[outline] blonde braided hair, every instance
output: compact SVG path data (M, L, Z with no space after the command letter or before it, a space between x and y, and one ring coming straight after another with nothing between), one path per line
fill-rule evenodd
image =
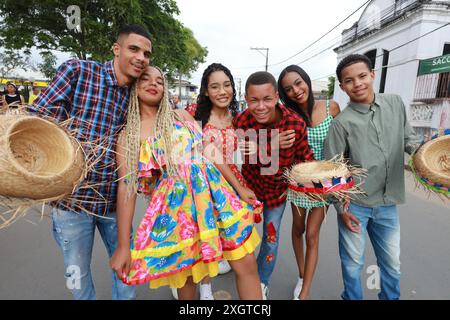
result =
M156 156L156 160L162 172L166 171L170 175L178 175L176 160L172 151L175 150L172 135L173 135L175 120L181 121L184 125L184 120L172 108L169 99L168 85L164 74L160 68L152 66L160 72L164 81L164 90L162 99L160 102L152 135L156 137L160 136L162 143L160 146L165 156L165 163L161 163L161 158ZM140 139L141 121L140 116L139 101L137 91L137 84L134 84L131 90L130 100L127 117L127 123L125 128L125 132L120 136L125 139L124 143L126 151L126 161L128 188L128 193L137 193L138 175L137 169L139 161L141 144Z
M128 109L126 126L119 138L119 143L125 147L126 170L127 174L126 177L128 189L128 194L135 193L137 192L138 179L137 172L138 164L140 153L140 135L141 125L139 107L139 102L137 94L137 86L135 83L131 89L130 99Z

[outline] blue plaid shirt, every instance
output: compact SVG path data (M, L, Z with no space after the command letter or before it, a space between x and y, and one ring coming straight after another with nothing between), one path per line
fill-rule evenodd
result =
M116 207L117 177L115 154L115 146L117 134L125 123L126 117L129 93L129 87L120 87L116 78L112 60L103 64L94 61L68 60L59 67L57 74L50 84L33 103L30 111L34 112L43 117L51 117L60 122L68 120L67 128L76 133L76 138L83 143L86 151L99 160L92 170L88 172L86 180L73 196L78 200L71 203L59 203L60 209L78 212L87 212L102 215L114 212Z

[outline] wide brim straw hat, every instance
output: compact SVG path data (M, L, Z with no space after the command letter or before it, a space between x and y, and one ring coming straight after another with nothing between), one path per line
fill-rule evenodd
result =
M357 168L348 164L341 155L329 160L313 161L296 164L289 170L285 172L285 176L288 182L288 188L294 196L305 197L313 201L325 202L329 196L333 196L340 200L344 200L348 196L359 194L363 192L359 189L360 183L355 181L356 177L361 178L366 170L361 168Z
M7 81L6 86L10 85L13 86L17 91L18 89L18 88L16 84L12 82L8 82Z
M0 115L0 196L4 197L36 200L59 199L71 194L75 188L84 177L85 163L82 149L78 142L69 135L63 128L52 122L35 116L25 115Z
M450 195L450 134L438 136L420 146L411 158L410 165L416 178L424 187L433 192L436 192L445 195Z

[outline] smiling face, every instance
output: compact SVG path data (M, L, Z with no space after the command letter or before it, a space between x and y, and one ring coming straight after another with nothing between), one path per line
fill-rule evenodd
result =
M279 98L278 93L274 86L270 82L265 84L257 85L250 85L247 90L246 97L246 101L248 105L249 112L253 115L256 121L261 124L268 125L275 123L277 120L277 111L276 106L278 102Z
M309 96L309 92L310 90L307 84L301 76L296 72L288 72L283 78L281 82L283 89L288 97L299 106L303 105L307 105Z
M118 42L113 45L113 50L115 57L115 72L120 85L129 84L141 76L145 68L149 65L152 46L150 40L140 35L133 33L122 36L119 38Z
M364 104L371 104L374 100L374 95L373 84L375 76L374 72L369 69L366 64L362 62L358 62L353 64L346 67L341 71L342 81L340 84L341 89L346 92L352 102Z
M222 71L216 71L211 73L208 79L208 85L206 90L205 95L208 96L213 106L219 108L228 108L232 101L234 93L233 85L229 77Z
M7 89L7 93L11 95L14 94L16 94L16 89L13 85L9 84L8 84L6 88Z
M146 105L151 106L158 106L162 99L164 94L164 81L163 76L157 68L149 66L144 71L138 82L137 91L140 102Z

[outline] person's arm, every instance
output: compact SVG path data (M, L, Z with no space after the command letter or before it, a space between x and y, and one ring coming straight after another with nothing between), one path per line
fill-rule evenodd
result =
M348 146L346 136L346 131L338 121L333 120L331 124L326 138L324 144L324 158L328 160L331 159L337 155L342 155L346 156L348 153ZM347 200L343 202L340 202L333 198L332 201L338 214L347 228L351 231L355 233L359 233L361 232L359 220L353 214L349 212L348 208L351 200L347 198Z
M330 102L330 113L334 119L339 113L341 112L339 104L336 101L332 100Z
M35 113L43 117L50 117L55 119L58 121L63 121L69 118L72 107L74 88L78 79L80 71L80 65L78 60L70 60L65 62L58 68L56 76L52 80L48 87L43 90L29 108L30 112Z
M224 177L233 187L238 193L242 200L253 205L253 201L256 200L256 196L252 190L242 185L233 173L230 168L226 163L222 153L213 143L204 142L203 145L204 156L213 163L215 167L219 170ZM180 110L179 114L187 121L193 122L198 129L198 125L195 120L188 112L184 110Z
M324 142L324 159L329 160L336 156L341 154L346 155L347 151L347 146L346 133L344 129L338 121L334 120L330 123L330 127ZM338 214L341 214L347 211L345 207L347 207L349 203L341 203L334 199L333 198L333 203Z
M298 163L306 161L311 161L315 160L313 153L308 143L307 130L306 123L303 122L298 128L297 130L296 130L299 135L299 138L295 141L294 145L296 149L295 150L295 163Z
M125 150L122 139L119 139L116 150L116 158L119 178L117 196L117 214L118 236L118 244L116 250L113 255L110 262L111 267L116 273L119 279L122 279L128 275L131 265L130 239L137 195L133 192L129 194L125 178L127 174L126 161L124 156L126 151Z
M341 124L337 120L333 120L330 125L329 130L325 139L324 144L324 157L327 161L331 159L337 155L347 155L348 151L347 139L346 138L347 134L345 130Z

